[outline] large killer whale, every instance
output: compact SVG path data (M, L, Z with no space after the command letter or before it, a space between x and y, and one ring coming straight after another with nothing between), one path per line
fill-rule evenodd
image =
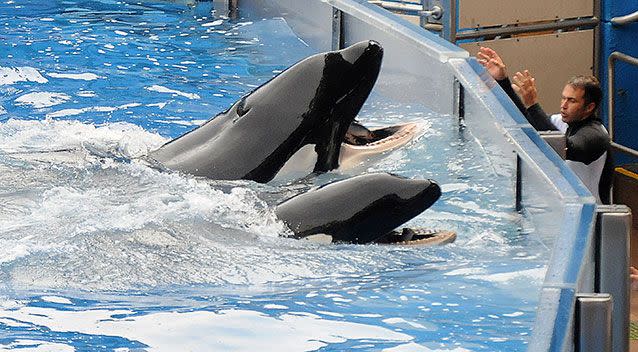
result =
M226 111L211 119L199 127L149 153L148 158L159 166L213 179L244 179L263 182L271 181L288 160L305 145L313 145L317 156L313 172L325 172L338 167L341 146L347 132L373 87L379 74L383 53L381 46L376 41L364 41L344 49L311 56L295 64L238 101Z

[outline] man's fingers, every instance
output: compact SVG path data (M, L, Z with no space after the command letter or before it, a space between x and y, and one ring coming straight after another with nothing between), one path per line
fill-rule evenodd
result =
M534 87L535 87L535 78L532 77L526 69L523 73L517 71L513 77L513 82L520 88L530 89Z
M480 51L491 57L497 56L496 52L492 49L488 47L480 47Z
M511 85L511 86L514 91L518 94L521 94L521 89L518 85L514 84Z
M523 80L522 76L520 72L516 72L512 79L515 85L520 86L524 85L523 84Z

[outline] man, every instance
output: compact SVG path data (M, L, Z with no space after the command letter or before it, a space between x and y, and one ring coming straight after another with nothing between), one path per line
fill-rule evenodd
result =
M567 146L566 155L566 162L595 197L598 203L609 204L611 184L613 172L613 162L609 151L610 141L608 133L601 121L596 115L596 111L602 99L602 92L598 80L592 76L576 76L570 79L563 89L561 99L560 114L549 116L545 113L538 102L537 91L534 78L529 71L518 72L513 76L513 85L507 76L506 67L499 55L493 50L482 46L477 54L478 60L499 84L522 112L533 127L537 130L557 130L565 133Z

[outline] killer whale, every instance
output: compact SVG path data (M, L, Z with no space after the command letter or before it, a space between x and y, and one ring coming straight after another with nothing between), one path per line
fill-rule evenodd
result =
M276 206L275 213L292 231L295 238L307 238L313 236L322 236L328 238L328 242L341 242L361 244L387 240L388 235L404 223L421 213L437 201L442 193L437 183L431 180L409 179L386 173L372 173L357 176L328 184L293 197Z
M381 46L376 41L363 41L341 50L314 55L295 64L238 101L226 111L218 115L197 128L167 143L148 154L149 161L160 167L215 179L244 179L267 183L272 179L292 155L305 145L313 144L317 157L312 171L325 172L338 167L341 144L352 122L370 93L379 74L383 53Z

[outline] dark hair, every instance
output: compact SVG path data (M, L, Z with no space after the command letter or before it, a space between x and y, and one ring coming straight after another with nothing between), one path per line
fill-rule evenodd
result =
M575 88L580 88L584 90L584 94L583 97L585 101L586 105L588 105L593 102L596 110L599 106L602 99L602 91L599 82L597 78L593 76L582 75L578 75L571 78L567 83Z

